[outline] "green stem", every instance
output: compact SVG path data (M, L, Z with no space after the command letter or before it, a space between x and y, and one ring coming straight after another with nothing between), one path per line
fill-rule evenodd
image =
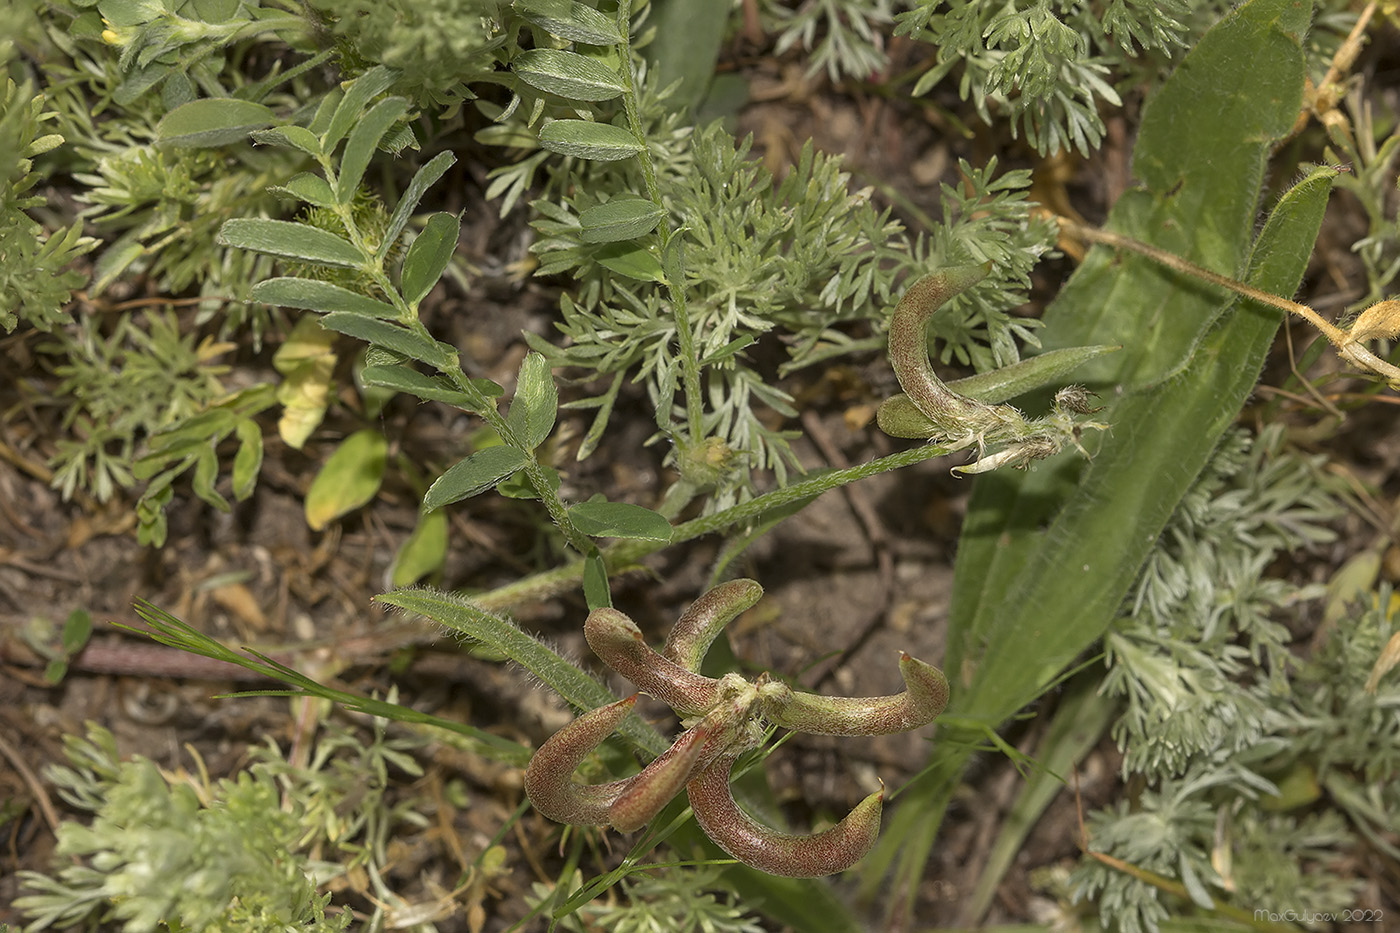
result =
M703 516L675 526L671 538L665 542L632 540L621 542L603 550L602 554L610 571L626 568L645 556L670 546L723 530L768 511L808 497L813 497L831 489L952 452L949 447L929 444L903 451L787 486L709 516ZM483 609L498 610L529 600L543 599L576 586L582 577L584 561L580 560L551 570L529 576L510 584L473 597L472 602Z
M671 243L675 234L663 220L657 231L666 282L677 333L687 416L688 442L697 444L704 438L703 399L701 391L700 368L694 333L686 304L683 259L680 253L681 242ZM618 27L623 39L620 49L621 61L621 76L626 89L622 97L631 131L642 148L637 154L649 198L660 208L665 208L648 142L639 111L630 44L630 4L625 0L620 1L618 11ZM669 420L669 411L664 414Z

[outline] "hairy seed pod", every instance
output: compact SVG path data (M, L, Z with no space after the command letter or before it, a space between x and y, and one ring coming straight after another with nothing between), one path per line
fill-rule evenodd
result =
M951 267L921 278L909 287L899 302L890 322L888 344L891 365L908 401L931 422L937 433L952 436L978 433L978 426L987 415L988 406L953 392L933 372L927 345L927 326L933 315L948 300L984 279L991 269L991 263L981 265Z
M796 691L780 683L760 677L758 685L764 715L773 722L792 730L806 733L853 736L890 734L918 728L931 722L947 707L950 686L941 671L905 653L901 653L900 670L907 689L898 695L860 698L829 697Z
M755 604L763 596L763 589L755 580L737 579L716 586L699 597L682 615L668 636L661 652L663 656L688 670L697 672L706 653L716 637L730 621Z
M665 703L684 716L702 715L713 707L717 700L717 681L697 674L662 656L647 645L640 630L630 618L615 609L601 608L593 611L585 621L584 632L590 647L608 666L632 682L643 692Z
M687 789L695 818L705 833L728 854L746 864L770 874L791 877L818 877L846 870L862 858L874 844L879 833L883 791L868 796L836 825L822 832L806 836L783 833L758 823L736 804L730 788L730 772L738 756L729 754L719 758L688 784Z
M545 816L558 822L576 825L598 825L610 822L609 808L629 785L631 779L600 785L579 785L572 781L573 774L591 751L611 735L635 704L636 694L627 699L595 709L580 716L549 738L536 752L527 766L524 779L525 790L532 804Z
M702 755L714 731L704 723L686 732L664 753L649 764L641 773L629 780L627 788L608 809L609 821L614 828L622 832L633 832L655 817L685 786L699 769Z

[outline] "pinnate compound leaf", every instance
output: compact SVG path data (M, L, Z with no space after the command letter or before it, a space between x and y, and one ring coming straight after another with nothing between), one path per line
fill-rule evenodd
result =
M504 446L493 446L477 452L453 465L430 487L423 501L423 510L432 510L482 493L492 488L527 463L528 455L516 448Z
M365 429L350 435L327 460L313 481L305 499L305 516L310 529L319 531L332 521L366 504L374 498L382 480L387 458L387 440L377 430Z
M561 154L599 161L617 161L631 157L643 151L645 147L628 129L612 125L583 120L561 119L545 125L540 131L539 142L545 148Z
M392 214L382 242L378 250L378 259L383 259L401 234L411 216L426 192L456 161L455 155L448 150L433 157L417 171L402 195Z
M652 510L632 504L609 502L598 495L588 501L575 505L569 509L569 516L582 533L596 537L610 537L665 541L670 539L673 529L665 517Z
M542 444L554 427L557 415L558 394L547 359L539 353L531 352L523 360L518 373L517 386L508 415L508 422L521 444L527 449L532 450Z
M610 100L621 95L626 88L617 72L598 61L572 52L545 49L526 51L518 56L511 66L520 78L535 88L572 100L596 102Z
M224 222L217 239L222 244L319 265L353 268L364 262L360 251L347 240L330 232L301 223L259 218L238 218Z
M460 231L460 222L455 215L439 212L430 217L424 229L414 240L408 251L403 264L401 279L401 289L404 298L412 307L416 307L438 281L454 254Z
M408 111L408 101L402 98L392 97L378 102L351 130L341 160L335 187L337 198L343 204L349 204L355 193L374 153L389 130Z
M635 239L649 233L656 228L665 215L665 211L652 201L640 198L615 198L609 202L588 208L581 212L579 218L582 228L581 236L585 243L610 243Z
M240 141L255 131L264 129L277 121L277 117L268 107L254 102L229 98L214 98L190 101L174 108L159 121L156 128L156 141L158 145L179 148L212 148Z
M254 299L265 303L326 313L342 312L386 319L395 319L399 317L397 309L385 303L330 283L293 277L277 277L259 282L250 292Z
M620 44L624 39L614 19L576 0L516 0L512 5L512 10L534 25L560 38L592 45L606 46Z

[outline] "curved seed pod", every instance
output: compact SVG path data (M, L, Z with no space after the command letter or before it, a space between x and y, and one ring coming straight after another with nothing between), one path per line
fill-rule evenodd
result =
M600 608L591 612L585 622L584 633L591 648L611 668L634 683L643 692L665 703L684 716L700 715L712 708L717 701L717 681L686 669L659 654L648 646L636 624L622 612L609 608Z
M737 579L716 586L702 595L684 612L666 640L661 652L663 656L690 671L697 671L710 645L726 625L741 613L755 604L763 596L763 588L755 580Z
M991 263L981 265L951 267L920 279L908 288L899 302L891 319L888 338L889 357L898 380L909 402L932 423L936 433L954 437L975 436L983 431L979 420L985 417L988 406L950 391L933 371L928 351L926 329L936 310L951 298L979 282L990 272Z
M718 759L689 783L687 789L695 818L705 833L728 854L742 862L767 873L790 877L818 877L846 870L862 858L872 847L879 833L883 792L869 795L836 825L822 832L807 836L783 833L758 823L736 804L730 788L730 771L738 755L728 754Z
M681 791L701 765L701 757L713 733L709 726L703 723L686 732L664 753L651 762L643 771L626 782L628 786L609 807L608 819L614 828L622 832L633 832L648 822Z
M595 709L580 716L550 737L536 752L527 766L524 779L525 790L534 807L547 817L558 822L577 825L604 824L610 822L609 808L627 787L632 779L597 785L580 785L572 782L572 775L589 753L607 738L635 705L636 694L627 699Z
M800 732L849 736L890 734L920 727L929 723L945 709L949 696L949 687L942 671L901 652L900 669L907 690L897 695L861 698L828 697L793 690L784 684L761 677L758 684L765 716L776 724Z
M1121 345L1092 345L1052 350L998 369L946 383L947 390L975 402L990 404L1000 403L1030 391L1058 383L1075 368L1100 355L1121 350ZM943 429L923 414L908 396L902 393L891 397L881 404L877 412L877 424L887 434L900 438L926 439L941 434ZM1095 409L1085 410L1065 405L1072 410L1084 414L1091 414Z

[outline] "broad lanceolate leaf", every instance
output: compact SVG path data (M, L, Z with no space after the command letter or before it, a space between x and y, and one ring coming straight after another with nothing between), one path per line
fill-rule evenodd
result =
M539 141L544 148L566 155L601 161L615 161L629 158L644 150L644 145L626 128L584 120L562 119L547 124L540 130Z
M647 234L656 228L665 215L665 211L652 201L640 198L615 198L609 202L582 210L579 218L582 228L582 240L592 243L606 243L630 240Z
M284 378L277 388L277 399L283 406L283 412L278 424L279 435L288 446L299 450L321 422L329 404L337 356L333 351L334 333L322 327L315 315L303 315L289 336L280 346L273 359L274 367Z
M624 38L619 30L615 19L574 0L515 0L511 8L526 20L558 37L572 41L601 46L620 44Z
M358 267L363 261L363 257L353 244L343 238L324 230L300 223L260 218L239 218L224 222L217 239L223 244L316 264L337 267Z
M260 426L251 419L243 419L236 425L235 433L240 445L234 459L232 474L232 484L235 498L240 501L247 499L254 489L263 459L264 448Z
M1111 425L1090 463L1065 454L1018 475L991 474L978 479L958 550L946 669L955 674L951 715L995 725L1031 700L1107 627L1165 522L1252 389L1279 316L1149 263L1096 248L1047 312L1040 339L1049 348L1123 343L1124 350L1084 364L1108 409L1097 418ZM1134 160L1148 187L1127 193L1114 207L1108 227L1177 252L1209 268L1232 274L1243 267L1265 163L1273 142L1288 134L1301 102L1305 71L1299 38L1308 25L1309 6L1285 0L1252 0L1232 12L1201 41L1146 108ZM1330 179L1313 174L1286 197L1260 239L1248 279L1263 289L1290 295L1299 280L1321 218ZM954 756L937 765L900 798L900 814L868 864L867 892L888 886L877 879L907 841L896 885L910 891L923 871L942 811L938 788L956 785L962 757Z
M542 444L553 428L557 416L558 394L547 359L542 354L531 352L522 361L518 376L517 386L508 415L508 422L520 443L527 449L532 450Z
M254 299L265 303L326 313L337 311L386 319L396 319L400 314L393 306L330 283L293 277L277 277L260 282L252 288L251 294Z
M590 536L628 538L665 541L670 539L673 529L665 517L654 511L632 504L610 502L598 497L569 508L570 517L581 532Z
M1164 522L1216 443L1204 412L1215 412L1218 400L1186 417L1187 437L1172 436L1166 423L1142 423L1118 409L1149 389L1162 393L1154 421L1203 404L1177 374L1199 354L1204 337L1237 302L1224 293L1149 263L1096 248L1046 313L1041 342L1048 347L1124 342L1124 350L1088 362L1078 373L1100 371L1099 392L1108 409L1095 417L1112 425L1091 463L1067 456L1030 472L979 483L960 546L953 607L955 633L946 667L963 671L996 627L1032 621L1015 607L1033 607L1043 615L1065 609L1075 621L1059 628L1037 622L1064 644L1062 651L1040 654L1048 665L1063 663L1100 635L1156 534L1156 514ZM1180 158L1181 172L1158 174L1156 187L1129 192L1115 205L1108 225L1169 249L1184 247L1198 264L1232 273L1244 264L1268 151L1291 127L1302 99L1303 65L1299 36L1307 27L1307 16L1287 0L1255 0L1236 10L1203 39L1147 108L1133 161L1158 166L1165 160L1155 145ZM1005 717L1036 694L1006 688L1023 681L1003 674L995 679L1006 696L992 708L973 710L954 694L957 713ZM1064 592L1011 595L1028 587L1027 562L1057 567L1041 582L1048 585L1057 575ZM1188 99L1196 129L1191 147L1168 130L1185 104ZM1080 534L1073 527L1112 514L1115 532L1106 537ZM1224 163L1200 154L1201 146L1236 153ZM1101 487L1120 460L1128 469L1108 488ZM1234 346L1235 359L1243 366L1250 348ZM1180 229L1202 231L1183 244ZM1092 561L1079 547L1098 548ZM1159 468L1147 465L1159 455L1166 459ZM1077 492L1067 494L1081 471ZM1063 532L1033 531L1053 525Z
M391 571L391 581L394 587L408 586L441 569L445 560L448 538L448 515L441 511L432 511L421 515L413 532L398 550Z
M239 141L277 121L276 115L266 106L254 102L229 98L192 100L173 109L156 126L156 141L158 145L185 148L216 147Z
M403 264L401 278L401 289L404 298L412 307L416 307L438 281L455 251L460 231L460 222L456 216L445 212L437 212L430 217L424 229L413 242L408 251Z
M528 456L516 448L505 446L497 446L484 449L454 464L431 486L423 500L423 509L432 510L487 491L527 463Z
M387 132L408 110L408 101L402 98L390 97L379 102L355 124L349 135L341 160L336 182L336 196L342 204L348 204L354 196L370 160Z
M622 94L626 88L617 72L598 61L572 52L545 49L525 51L512 62L512 68L521 79L534 87L569 99L583 101L602 101L612 99Z
M314 530L320 531L331 521L360 507L372 500L379 489L387 457L387 441L377 430L367 429L351 434L327 460L312 483L305 502L305 512L308 525Z
M456 161L455 155L449 150L438 154L418 170L403 193L392 214L382 242L376 254L382 260L393 246L426 192Z

